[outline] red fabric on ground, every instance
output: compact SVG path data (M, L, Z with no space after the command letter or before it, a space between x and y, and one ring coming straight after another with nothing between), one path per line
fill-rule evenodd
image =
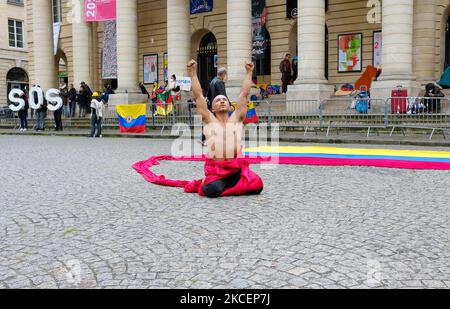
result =
M249 161L245 159L240 158L230 161L215 161L204 158L206 157L176 158L169 156L152 157L148 160L136 163L133 168L151 183L164 186L177 187L184 188L185 193L197 193L202 196L205 196L202 190L204 184L209 184L213 182L230 176L241 170L241 178L236 186L232 188L227 188L221 196L237 196L262 189L263 185L262 179L255 173L250 170ZM184 180L172 180L168 179L163 175L157 175L150 170L151 167L159 165L161 160L178 161L205 161L205 179L188 181Z

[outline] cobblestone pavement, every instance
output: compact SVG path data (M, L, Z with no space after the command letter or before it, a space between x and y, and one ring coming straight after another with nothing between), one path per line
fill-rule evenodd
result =
M148 183L130 168L132 164L151 155L170 153L171 142L162 140L118 139L98 139L55 137L3 136L0 140L1 171L0 180L0 288L368 288L450 288L450 207L449 172L397 170L370 168L279 166L275 169L255 168L265 181L266 187L261 196L210 200L182 193L180 189L158 187ZM156 170L176 179L192 179L202 177L202 166L198 163L163 162Z

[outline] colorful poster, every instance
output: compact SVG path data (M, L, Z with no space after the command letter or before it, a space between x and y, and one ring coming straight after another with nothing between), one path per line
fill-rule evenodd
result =
M356 34L351 34L339 35L338 38L339 45L338 46L339 51L338 68L338 73L351 72L362 72L362 33L358 33Z
M200 13L209 12L213 11L213 0L190 0L190 13L191 15Z
M169 80L168 65L168 54L167 52L163 54L163 65L164 77L164 81Z
M382 64L382 33L381 31L377 31L373 33L373 65L374 67L381 66Z
M117 79L117 46L116 25L116 21L106 21L104 24L103 54L102 75L103 79Z
M264 58L265 51L267 46L267 42L266 40L267 36L266 31L267 31L265 26L267 13L266 2L265 0L252 0L252 21L253 39L252 54L253 60L259 60Z
M94 22L112 20L116 20L116 0L85 0L84 8L86 13L84 13L86 22Z
M159 55L156 54L152 55L145 55L144 58L144 84L151 84L155 82L158 82L158 56Z

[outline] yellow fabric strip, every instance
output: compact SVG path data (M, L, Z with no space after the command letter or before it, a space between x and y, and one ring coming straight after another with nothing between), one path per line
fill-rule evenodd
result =
M450 158L450 152L436 151L405 150L377 149L342 148L315 146L307 147L299 146L286 146L274 147L268 146L266 147L261 147L245 149L244 152L255 152L274 153L297 154L325 154L356 155L379 156L413 157L436 158Z

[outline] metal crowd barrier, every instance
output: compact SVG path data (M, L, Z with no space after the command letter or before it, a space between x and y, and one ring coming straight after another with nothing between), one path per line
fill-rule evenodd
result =
M339 130L343 128L356 128L367 129L367 136L369 137L372 129L379 129L384 128L388 125L386 120L387 113L385 100L373 98L347 98L333 98L322 101L320 106L321 116L321 128L327 128L327 136L331 134L332 129L336 129L339 135Z
M333 98L322 101L314 100L270 100L254 101L255 109L259 119L259 124L265 125L269 128L275 127L282 130L304 130L305 136L309 131L325 130L328 137L335 129L339 135L340 129L349 128L360 128L366 130L368 137L374 129L381 129L390 130L391 137L398 129L405 135L405 129L414 129L431 130L429 139L432 139L436 132L441 132L444 138L446 138L445 132L450 131L450 99L446 97L442 98L433 98L415 97L382 99L372 98L352 98ZM192 129L201 127L201 121L194 102L175 102L174 104L159 106L153 103L146 103L147 127L160 130L161 134L167 129L174 129L179 132L180 124L187 125ZM0 128L19 129L18 115L7 108L0 108ZM79 125L83 127L89 125L89 115L78 119L79 113L78 108L75 117L71 118L63 114L63 127ZM102 120L105 126L118 127L117 115L115 106L107 106ZM29 109L29 128L33 127L36 122L35 118L36 112ZM48 110L46 120L47 127L53 125L54 113Z
M438 130L442 133L444 138L446 138L445 132L450 130L450 99L446 97L439 98L419 97L408 97L406 98L390 98L386 100L386 105L389 110L388 118L387 122L392 129L390 135L392 136L396 129L400 129L405 136L405 129L416 129L431 130L430 141Z

